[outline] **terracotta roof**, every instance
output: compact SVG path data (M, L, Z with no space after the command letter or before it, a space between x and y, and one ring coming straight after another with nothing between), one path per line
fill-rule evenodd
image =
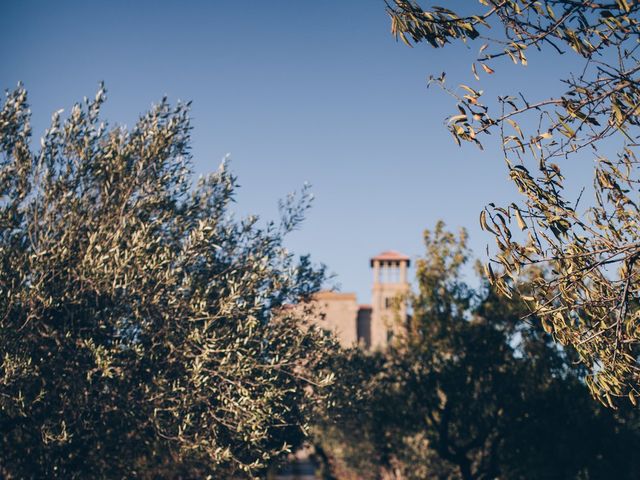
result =
M410 257L399 252L392 250L388 250L390 251L385 251L371 258L371 264L372 266L374 261L403 261L410 262Z
M348 293L332 291L328 291L319 291L312 295L315 300L351 300L356 301L356 294L348 292Z

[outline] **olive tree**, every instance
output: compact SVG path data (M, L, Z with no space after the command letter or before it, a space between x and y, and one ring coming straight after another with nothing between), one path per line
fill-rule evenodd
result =
M110 127L99 120L106 90L101 86L95 98L73 106L66 117L56 112L37 149L33 150L27 92L22 86L7 93L0 110L0 476L8 478L199 477L253 476L275 457L303 439L308 413L326 380L320 365L333 342L305 323L299 310L280 308L288 303L303 301L322 284L323 270L312 266L308 257L295 257L282 246L285 234L298 226L311 199L307 189L281 202L281 221L260 223L256 217L236 219L229 210L237 184L226 164L193 184L189 139L189 103L171 107L165 99L140 118L133 128Z
M392 480L535 479L638 478L640 467L635 451L640 447L636 412L629 403L615 412L593 401L582 379L583 369L574 368L575 353L569 348L559 348L537 321L527 325L519 320L526 308L522 301L497 295L484 278L477 289L464 282L464 266L470 257L465 230L455 236L440 222L424 235L425 254L416 260L416 290L407 296L412 316L396 334L386 351L364 352L355 349L335 358L334 370L341 381L333 386L335 405L316 434L336 478L388 479ZM530 268L522 279L522 290L531 290L531 282L541 276L539 269Z
M612 407L616 397L628 397L635 406L640 390L640 308L640 271L637 263L640 252L640 213L637 195L640 171L636 157L640 108L638 37L640 30L640 3L630 0L478 0L466 16L441 7L422 7L410 0L395 0L387 4L394 35L408 44L426 42L437 49L457 41L478 43L479 50L470 72L482 84L507 61L526 67L532 48L548 55L574 55L579 61L579 71L565 71L562 94L535 99L526 91L505 92L495 101L485 100L481 88L464 85L448 87L444 75L432 79L454 97L458 111L448 119L448 126L456 142L467 141L482 147L486 134L498 133L510 178L521 192L521 201L507 206L489 205L480 216L481 226L495 236L498 251L486 270L493 283L503 294L512 295L523 267L542 264L552 275L537 284L531 295L524 296L532 311L561 344L573 346L592 373L586 378L593 395ZM565 181L560 165L562 160L573 157L594 162L592 187L583 195L579 186Z

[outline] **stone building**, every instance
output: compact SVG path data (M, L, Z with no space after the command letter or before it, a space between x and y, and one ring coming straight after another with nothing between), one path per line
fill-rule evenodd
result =
M333 332L343 346L348 347L356 345L370 349L380 349L385 347L396 331L406 325L407 311L405 302L395 301L409 292L408 273L411 258L396 251L385 251L370 259L373 277L371 304L358 304L356 293L345 293L330 291L322 291L314 295L314 302L320 313L316 321L321 327ZM275 480L314 480L317 467L313 459L313 447L307 445L290 455L288 464L274 476Z
M358 344L366 348L376 349L385 347L398 328L403 328L407 315L406 304L397 300L409 291L408 273L411 258L396 251L385 251L370 259L373 277L371 304L364 305L358 303L355 293L345 293L329 291L322 291L313 296L321 313L319 325L335 333L342 345L346 347Z

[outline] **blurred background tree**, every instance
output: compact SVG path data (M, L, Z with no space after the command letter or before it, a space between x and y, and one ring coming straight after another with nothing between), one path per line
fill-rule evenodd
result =
M283 247L283 236L298 226L311 199L307 190L281 203L282 220L260 224L257 218L234 219L229 209L237 184L226 165L193 185L191 177L188 104L171 107L164 99L130 129L108 127L98 119L106 91L101 87L94 99L73 106L65 120L57 111L36 152L31 147L30 112L24 87L8 92L0 110L0 465L2 478L225 478L256 475L269 461L301 442L310 409L327 379L320 366L334 343L301 320L299 311L280 307L306 299L322 282L324 270L314 268L307 257L296 259Z
M396 0L386 3L394 36L408 44L426 42L437 49L455 41L482 42L471 72L482 83L506 61L526 66L531 48L550 56L572 53L583 60L579 69L563 77L564 93L548 98L531 98L527 91L504 92L495 105L484 100L482 90L465 85L450 89L445 82L445 75L431 79L454 97L458 111L448 119L448 127L457 143L468 141L482 147L485 134L500 133L503 154L511 178L522 195L522 201L502 208L492 204L481 214L481 226L495 236L498 249L494 262L501 267L495 270L488 264L488 275L498 291L510 296L520 283L516 279L527 265L544 265L553 274L535 281L526 302L558 342L574 347L590 373L586 380L593 394L604 403L613 407L616 398L627 397L635 406L640 389L640 337L638 299L640 295L640 271L636 265L640 250L640 214L637 191L640 179L636 155L640 109L638 46L640 4L635 0L587 1L565 0L480 0L462 15L438 6L423 7L410 0ZM592 195L568 194L558 161L573 157L594 162ZM513 230L527 232L513 235Z
M511 300L497 294L485 279L479 289L473 289L463 281L461 270L469 256L465 231L456 236L439 223L434 230L425 232L426 255L416 262L417 291L408 298L412 312L405 335L397 336L390 349L370 354L355 349L336 360L335 373L340 382L333 386L336 407L318 428L318 438L335 472L352 472L353 478L424 479L556 478L561 479L606 478L636 478L640 473L640 463L634 453L640 444L635 413L630 405L615 412L593 401L584 382L586 370L575 367L576 353L569 347L560 349L536 319L524 324L520 319L527 310L522 301ZM543 273L530 268L522 279L521 289L526 292ZM351 478L343 473L336 478Z

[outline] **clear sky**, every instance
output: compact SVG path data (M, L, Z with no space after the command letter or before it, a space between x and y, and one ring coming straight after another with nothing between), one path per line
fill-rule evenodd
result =
M238 211L273 218L277 213L277 200L308 181L317 199L302 229L292 235L287 245L296 253L311 253L316 262L325 262L344 291L356 291L362 304L369 301L371 279L368 258L385 249L395 249L414 257L422 253L422 231L443 218L451 228L468 227L474 252L482 259L489 236L478 228L478 213L487 202L509 203L515 196L499 151L490 144L484 153L472 146L457 147L443 124L445 116L454 112L454 104L438 90L425 88L428 75L446 70L453 85L462 82L479 87L470 72L470 62L481 43L435 51L425 46L411 49L393 40L382 0L163 1L159 0L59 1L10 0L3 3L0 18L0 89L11 89L21 80L29 91L36 136L42 133L52 112L96 93L98 82L104 79L109 93L103 115L112 124L130 124L166 93L170 100L193 100L193 158L197 174L214 170L227 152L231 155L233 171L239 176ZM482 85L488 96L496 96L502 88L515 94L520 87L545 98L559 88L552 72L559 57L533 56L527 69L503 63L489 84ZM446 0L446 5L469 5L468 0Z

